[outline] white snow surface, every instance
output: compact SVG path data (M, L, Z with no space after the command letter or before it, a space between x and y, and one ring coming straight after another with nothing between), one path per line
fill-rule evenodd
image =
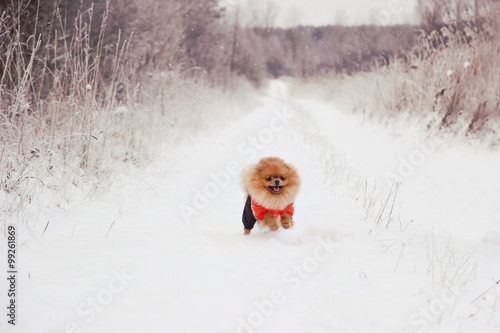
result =
M340 110L330 103L299 99L289 95L285 82L272 81L266 95L255 96L258 106L229 124L214 118L220 125L215 132L206 132L175 146L164 146L156 164L121 175L107 193L95 199L76 194L65 206L56 206L50 198L40 198L41 207L27 217L28 223L12 220L18 231L18 289L16 326L8 325L4 312L0 332L323 332L340 333L375 332L500 332L500 154L477 144L457 143L420 130L418 124L396 124L392 127ZM295 228L270 232L256 227L250 236L243 236L241 218L245 199L236 170L265 156L279 156L298 167L303 183L295 205ZM6 304L7 279L1 278L0 287L3 310ZM6 258L6 241L0 245ZM6 259L0 261L6 273Z

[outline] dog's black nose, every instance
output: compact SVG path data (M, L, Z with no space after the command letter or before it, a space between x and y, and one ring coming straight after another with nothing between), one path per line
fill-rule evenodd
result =
M279 180L275 180L275 184L278 185L279 185Z

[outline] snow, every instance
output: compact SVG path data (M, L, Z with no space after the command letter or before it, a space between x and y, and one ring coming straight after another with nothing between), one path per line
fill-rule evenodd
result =
M437 134L427 135L415 124L396 124L391 128L358 115L346 113L330 103L293 98L282 81L272 81L264 96L255 96L256 108L227 124L220 125L217 131L207 132L186 142L164 147L158 161L151 166L121 174L108 192L94 200L77 191L67 205L58 207L48 198L40 198L40 209L28 216L28 224L17 221L19 264L17 328L2 322L0 332L437 332L497 332L500 328L500 236L500 155L494 151L464 143L453 143ZM243 236L241 218L245 198L238 184L238 169L261 158L276 155L297 166L304 183L295 204L296 228L274 232L256 229L250 236ZM0 290L7 290L4 278Z

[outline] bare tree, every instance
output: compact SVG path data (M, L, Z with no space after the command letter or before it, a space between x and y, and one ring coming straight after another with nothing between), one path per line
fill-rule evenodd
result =
M483 16L482 8L486 7L499 0L418 0L418 8L422 24L431 30L436 30L440 25L447 24L452 24L479 18Z

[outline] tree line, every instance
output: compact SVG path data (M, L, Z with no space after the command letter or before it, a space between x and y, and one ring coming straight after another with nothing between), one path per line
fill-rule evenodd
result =
M40 40L41 45L36 50L38 59L47 59L48 61L35 61L33 65L38 68L34 75L56 70L63 59L52 59L54 48L69 45L69 40L75 37L73 33L75 26L87 27L86 41L91 49L104 48L99 56L115 52L126 52L127 76L143 76L150 72L175 70L181 72L187 77L203 76L216 85L227 85L232 75L241 75L256 84L267 78L276 78L284 75L305 78L332 72L350 74L390 64L391 58L407 52L413 47L417 29L438 30L440 26L452 23L446 21L446 15L454 16L456 20L467 21L469 15L481 16L482 7L493 0L455 1L418 0L422 25L417 27L409 25L387 26L372 25L354 26L333 25L320 27L306 26L283 28L242 26L237 19L215 0L70 0L28 1L8 0L0 3L0 69L2 73L15 71L16 57L24 57L26 63L34 49L35 41ZM111 63L104 61L99 64L104 81L113 78L113 67ZM6 47L17 39L25 52L17 55L8 53ZM6 87L15 87L20 77L2 77L1 84ZM40 77L40 82L47 79Z

